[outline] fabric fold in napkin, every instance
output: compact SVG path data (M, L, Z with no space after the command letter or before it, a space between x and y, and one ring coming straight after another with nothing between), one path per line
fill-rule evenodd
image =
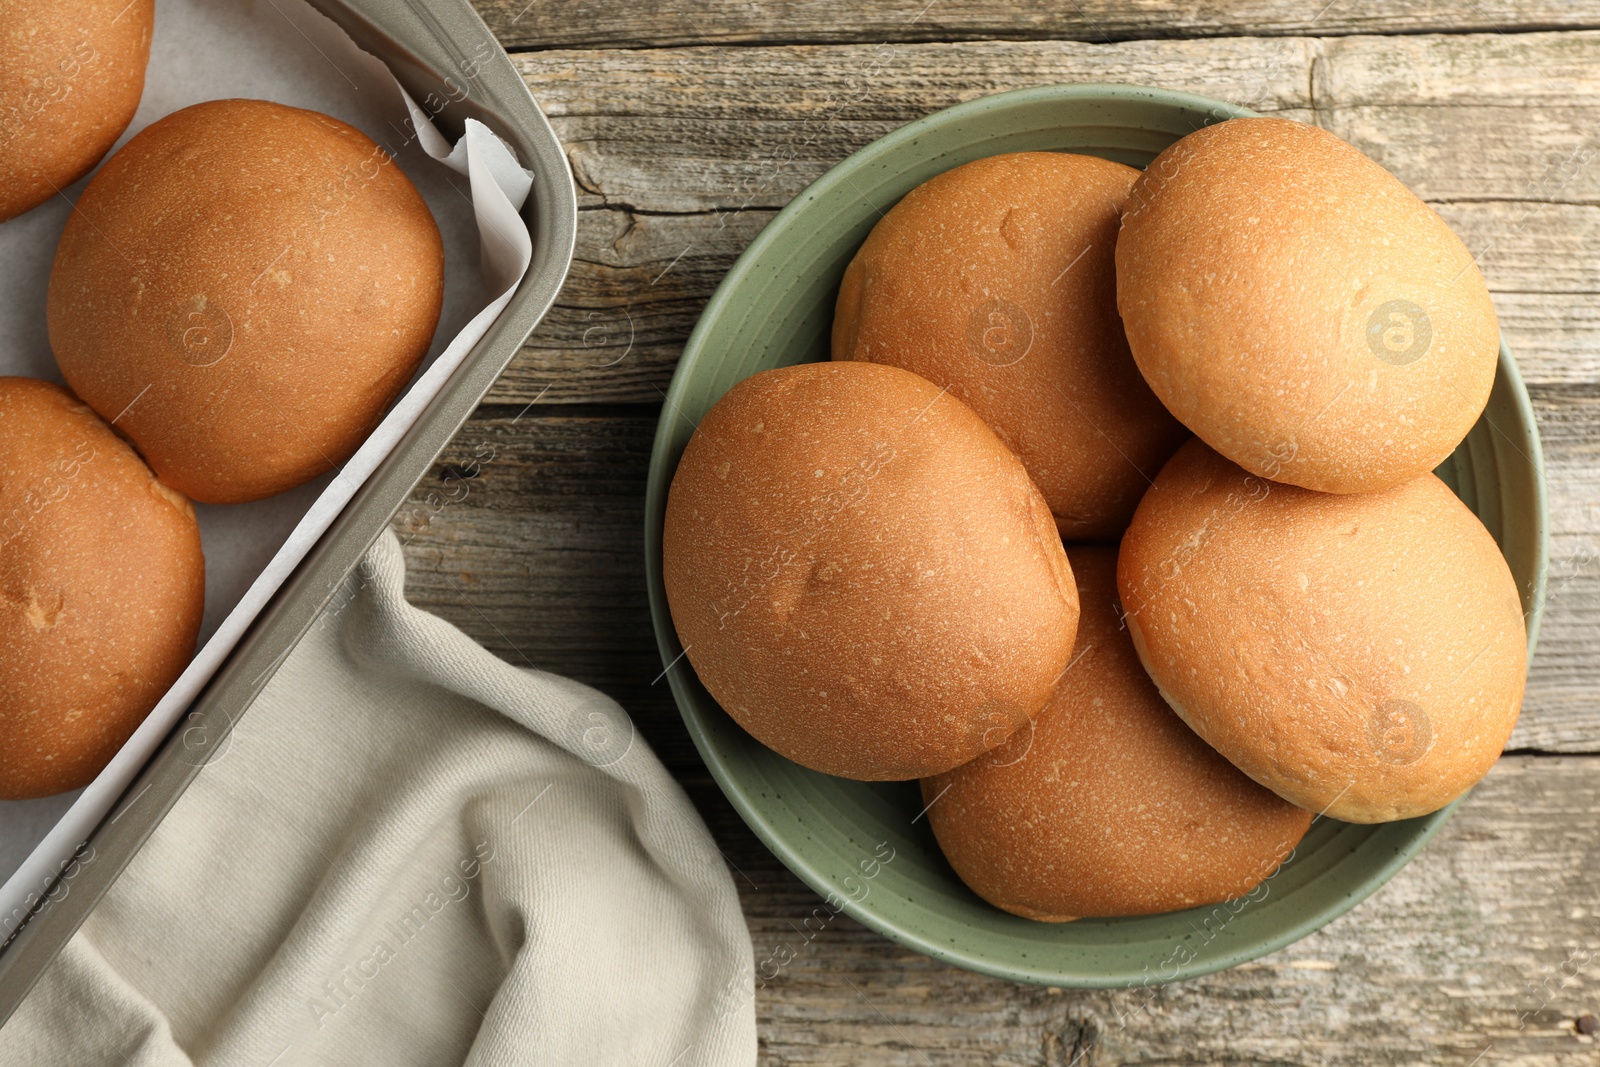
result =
M386 1065L749 1065L756 1054L750 942L731 877L696 811L613 700L574 681L506 664L451 625L405 603L403 557L392 531L385 535L0 1034L0 1065Z

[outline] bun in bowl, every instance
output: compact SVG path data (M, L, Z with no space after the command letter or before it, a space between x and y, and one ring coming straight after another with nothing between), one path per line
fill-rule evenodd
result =
M1263 481L1193 440L1169 461L1141 503L1119 552L1119 587L1134 645L1165 698L1196 732L1253 779L1301 807L1349 822L1380 822L1422 816L1446 806L1479 780L1499 756L1515 724L1525 684L1526 637L1516 585L1495 542L1477 518L1431 473L1376 494L1327 494Z
M895 367L846 362L802 364L754 374L729 390L702 419L679 462L668 493L663 538L663 579L674 627L698 678L728 714L760 741L798 764L829 774L865 780L907 780L948 770L997 745L1041 710L1070 657L1078 616L1077 592L1049 510L1019 461L969 407L923 378Z
M1340 493L1384 490L1431 471L1451 453L1484 410L1496 372L1499 338L1495 313L1472 254L1433 210L1359 150L1318 127L1277 118L1237 118L1198 130L1168 147L1145 169L1128 200L1116 249L1117 299L1134 359L1161 402L1212 448L1255 475L1312 489Z
M1121 620L1116 591L1116 548L1074 547L1068 553L1078 587L1081 614L1074 658L1040 716L1001 746L950 772L922 781L928 817L944 854L965 883L985 900L1013 914L1044 921L1165 912L1245 897L1289 858L1313 817L1250 780L1193 733L1166 705L1140 663Z
M1055 152L1023 152L988 157L954 168L913 189L878 222L846 270L838 298L832 336L832 358L891 364L916 372L968 403L1017 454L1046 498L1060 532L1067 540L1116 540L1149 481L1188 433L1159 403L1134 366L1116 307L1114 258L1119 214L1139 171L1098 157Z

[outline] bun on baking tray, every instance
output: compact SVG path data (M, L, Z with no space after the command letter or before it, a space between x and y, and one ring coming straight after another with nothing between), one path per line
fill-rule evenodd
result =
M1378 822L1421 816L1445 806L1477 782L1500 755L1516 721L1524 686L1527 638L1516 584L1494 540L1474 514L1435 476L1427 473L1382 492L1340 495L1272 483L1256 478L1197 441L1190 441L1165 466L1139 506L1119 552L1119 588L1133 644L1164 697L1195 731L1249 776L1299 806L1350 822Z
M968 403L1022 459L1066 539L1116 541L1150 479L1188 433L1153 396L1132 360L1117 309L1114 260L1119 215L1139 171L1098 157L1057 152L1023 152L986 157L944 172L911 191L877 223L843 276L832 333L832 358L886 363L915 371Z
M56 358L72 390L131 439L164 482L200 501L234 504L277 494L348 460L413 373L430 345L442 306L443 252L440 235L425 201L390 156L361 131L325 115L261 100L216 100L182 109L149 126L114 155L89 184L62 234L48 288L48 327Z
M0 14L0 223L38 206L87 174L112 147L133 118L143 91L154 23L154 0L9 0Z
M83 786L96 776L182 672L194 652L204 605L204 564L195 512L187 498L160 483L135 452L86 406L58 386L28 378L0 377L0 800L39 797Z
M988 902L1019 916L1048 921L1161 912L1221 902L1248 894L1290 856L1313 816L1254 783L1193 733L1167 706L1146 673L1122 624L1116 592L1117 549L1085 546L1068 549L1081 610L1074 657L1040 716L998 748L921 784L927 815L945 856L965 883Z
M1079 605L1069 566L1048 507L1018 459L966 404L908 370L862 362L823 362L766 370L735 385L705 416L686 447L669 490L663 537L664 584L677 634L701 682L731 717L763 743L805 767L854 779L900 781L948 770L991 748L1040 712L1071 655Z
M1274 118L1238 118L1203 128L1173 143L1150 164L1131 192L1116 249L1117 299L1134 359L1161 402L1210 446L1253 474L1317 490L1342 493L1388 489L1432 470L1454 450L1485 407L1496 373L1499 333L1488 291L1471 253L1434 211L1379 165L1331 133L1300 122Z

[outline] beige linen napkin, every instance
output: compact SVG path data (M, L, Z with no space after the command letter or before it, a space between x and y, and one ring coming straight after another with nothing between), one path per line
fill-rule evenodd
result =
M175 1067L182 1065L646 1065L752 1065L756 1050L749 938L727 869L693 807L613 701L575 682L507 665L449 624L405 603L403 554L388 532L239 725L223 754L204 770L0 1034L0 1065Z

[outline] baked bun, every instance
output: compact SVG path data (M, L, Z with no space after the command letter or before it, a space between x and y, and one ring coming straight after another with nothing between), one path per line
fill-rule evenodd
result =
M1496 370L1499 336L1494 310L1472 254L1434 211L1360 151L1320 128L1284 119L1243 117L1190 133L1160 154L1134 186L1115 251L1118 302L1137 366L1164 404L1206 443L1253 474L1303 487L1339 493L1383 490L1433 470L1464 437L1486 405Z
M1119 587L1131 635L1145 665L1168 701L1196 732L1253 779L1297 805L1350 822L1380 822L1424 815L1447 805L1480 779L1500 755L1516 721L1526 676L1526 637L1517 587L1491 535L1444 483L1430 473L1376 494L1337 495L1266 483L1193 440L1178 451L1148 491L1120 548Z
M142 95L153 30L155 0L9 0L0 11L0 223L46 201L88 173L112 147L132 119Z
M1079 608L1071 572L1045 502L1014 455L965 404L909 371L866 363L812 363L766 371L741 381L706 414L683 454L669 491L663 538L664 582L673 620L687 657L711 696L755 738L797 763L826 773L867 780L911 779L951 769L1001 742L1042 708L1071 653Z
M130 437L164 482L200 501L231 504L269 496L302 483L347 460L420 364L440 315L443 274L442 242L426 203L390 156L361 132L326 115L262 101L222 99L181 109L144 130L110 159L88 186L63 232L48 288L50 342L67 382L92 407Z
M204 603L204 564L195 513L188 499L159 483L134 451L86 406L59 387L32 378L0 377L0 799L24 799L83 787L98 774L183 671L194 651Z
M1122 624L1116 592L1116 548L1075 546L1067 551L1077 585L1081 613L1074 657L1040 716L997 749L921 784L928 817L944 854L963 881L985 900L1010 913L1045 921L1156 913L1216 903L1246 895L1288 859L1313 817L1251 781L1192 732L1165 704L1144 670Z
M1188 434L1154 397L1133 362L1116 308L1114 258L1119 213L1139 171L1096 157L1053 152L1026 152L984 158L949 170L913 190L881 219L844 273L832 333L832 358L885 363L913 370L968 403L1017 454L1048 502L1059 531L1068 540L1117 540L1153 475Z

